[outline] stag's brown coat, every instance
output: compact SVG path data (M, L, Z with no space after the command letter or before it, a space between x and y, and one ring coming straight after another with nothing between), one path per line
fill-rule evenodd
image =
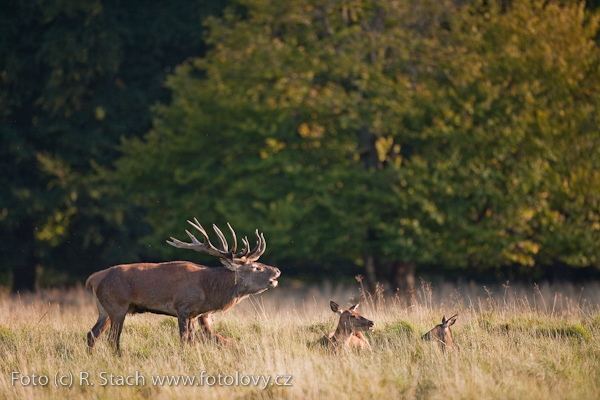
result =
M196 317L204 315L212 321L211 312L228 310L248 295L259 293L276 286L280 271L276 268L256 262L266 248L264 237L256 232L258 243L254 250L250 250L248 240L244 239L245 249L240 253L235 254L237 243L234 230L229 227L234 239L233 247L229 251L227 243L221 231L215 226L222 248L218 249L211 244L205 231L196 219L190 223L204 235L204 242L200 242L190 233L186 231L193 243L184 243L172 238L168 243L176 247L191 249L220 257L224 267L210 268L185 261L177 261L161 263L141 263L115 266L92 274L86 282L86 288L93 290L99 314L97 322L88 334L88 345L91 350L97 339L111 323L109 341L118 351L123 322L127 314L147 312L169 315L178 318L181 341L193 341Z

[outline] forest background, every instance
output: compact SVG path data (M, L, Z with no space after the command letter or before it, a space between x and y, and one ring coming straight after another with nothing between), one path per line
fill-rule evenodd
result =
M600 46L598 2L510 0L287 0L173 0L168 2L129 0L7 0L0 15L0 286L16 291L80 283L92 272L120 263L190 259L214 265L216 260L170 248L164 241L172 236L183 239L188 219L198 218L204 226L231 224L239 235L252 237L258 227L268 243L263 262L279 267L286 278L314 282L322 279L351 280L360 273L370 285L380 281L394 290L408 291L417 279L539 280L600 279Z

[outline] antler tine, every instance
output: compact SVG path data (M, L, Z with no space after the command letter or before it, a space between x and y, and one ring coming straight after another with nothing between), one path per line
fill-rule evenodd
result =
M260 256L264 255L263 254L266 250L266 241L262 232L261 235L262 247L256 255L257 260Z
M241 252L237 253L233 256L234 260L239 260L240 262L244 262L247 260L246 258L249 253L249 244L247 237L242 238L242 240L244 247L244 248Z
M206 240L209 240L208 234L195 217L194 220L194 222L187 220L187 222L195 228L200 231Z
M261 249L262 251L263 245L263 239L259 233L258 229L256 229L255 233L257 237L257 244L255 248L248 254L247 258L251 261L256 261L262 254Z
M266 249L266 241L262 232L260 235L260 237L262 245L260 249L258 251L253 257L255 259L252 261L255 261L262 256Z
M193 245L202 245L202 243L191 233L187 230L185 230L185 231L191 240Z
M229 221L227 224L231 232L233 238L233 242L231 252L234 253L237 249L237 240L236 235L233 229L229 223Z
M194 218L194 222L188 220L187 222L195 228L200 231L205 240L206 245L211 248L217 250L219 250L212 244L206 231L198 221L197 218ZM192 239L194 242L195 237L192 235L186 230L187 233L194 239ZM197 240L195 240L196 243L201 243Z
M167 241L167 243L175 247L180 248L194 249L197 247L202 246L202 243L192 234L187 230L185 230L185 231L190 238L192 242L193 243L186 243L179 240L173 237L171 237L171 241Z
M213 224L213 228L215 231L219 239L221 246L221 250L226 251L228 251L228 245L226 240L222 232L216 225L217 224Z
M190 249L207 254L219 257L220 258L233 259L233 252L227 251L227 245L225 241L224 250L219 250L211 243L207 233L195 217L193 222L188 220L188 223L201 232L201 233L204 238L204 242L200 242L196 237L187 230L186 231L192 242L193 243L188 243L182 242L175 238L171 237L171 241L167 241L168 244L178 248ZM223 246L224 237L221 231L216 228L219 239Z
M216 248L211 242L206 231L195 217L193 221L188 220L188 223L200 232L204 239L202 242L186 229L186 232L192 243L186 243L172 237L166 242L170 245L179 248L190 249L229 260L227 268L234 268L233 264L241 264L258 260L266 249L266 241L263 234L256 229L255 234L257 238L257 244L252 250L247 236L242 239L244 248L240 253L235 253L237 246L237 237L234 230L228 222L227 225L232 235L233 239L232 247L230 250L225 235L214 223L213 228L218 237L220 244L220 249Z
M247 236L245 236L243 240L244 246L244 252L243 257L247 257L250 252L250 246L249 241Z
M187 243L182 242L177 239L173 237L170 237L171 241L167 240L166 243L172 246L179 248L186 248Z

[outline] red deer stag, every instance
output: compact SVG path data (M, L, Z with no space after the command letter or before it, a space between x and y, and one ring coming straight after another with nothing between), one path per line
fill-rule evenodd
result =
M428 332L422 336L423 340L433 341L437 342L441 346L442 350L450 352L454 351L456 346L454 343L453 336L450 328L456 321L458 314L457 314L448 319L444 315L442 319L442 323L438 325Z
M230 309L250 294L256 294L278 285L279 269L256 262L266 249L266 242L263 235L256 230L257 244L251 251L248 239L243 239L245 249L236 254L237 240L234 231L228 223L233 239L233 245L230 251L224 235L217 226L212 225L220 241L220 250L213 245L204 229L195 218L195 222L187 221L195 228L200 231L205 240L201 242L186 229L192 243L182 242L172 237L167 243L177 248L190 249L203 253L219 257L224 267L211 268L185 261L177 261L158 263L142 263L114 266L91 275L86 282L86 289L92 287L99 314L97 321L87 336L88 350L92 350L96 341L110 323L109 342L119 353L119 341L125 317L128 313L137 313L148 312L173 316L178 319L180 337L183 342L193 342L196 317L203 315L209 319L212 312Z
M335 332L328 333L322 337L321 342L326 345L346 347L355 347L372 350L362 331L372 331L375 323L365 318L355 311L359 305L358 303L352 306L348 310L344 310L336 303L332 300L330 304L332 311L340 315L338 326Z

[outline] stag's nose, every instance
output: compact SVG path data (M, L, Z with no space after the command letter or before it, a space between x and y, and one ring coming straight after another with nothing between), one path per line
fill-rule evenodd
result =
M277 278L281 275L281 271L277 268L274 268L275 272L275 277L273 278Z

